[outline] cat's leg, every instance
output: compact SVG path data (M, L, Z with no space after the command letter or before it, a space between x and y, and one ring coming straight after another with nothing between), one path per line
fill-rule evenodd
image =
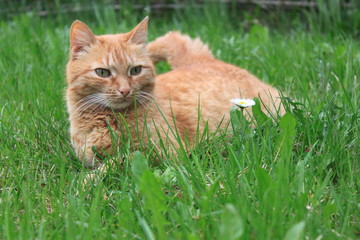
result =
M103 163L98 167L90 172L86 174L86 175L82 183L84 187L90 183L96 184L102 176L107 173L110 167L115 167L115 162L111 161L113 162L107 163Z
M72 137L73 146L75 150L77 156L84 166L90 168L98 168L101 164L101 159L98 157L113 153L112 152L110 130L107 128L94 129L94 130L87 134L82 136L76 135Z
M110 158L105 162L101 161L100 157L107 155L112 155L114 151L113 148L114 144L112 143L111 134L112 129L108 128L100 128L102 129L97 129L93 131L89 134L86 142L87 146L84 152L84 160L83 164L86 166L91 167L93 170L86 175L83 184L84 186L90 183L95 184L112 168L116 168L117 164L122 164L122 159L118 159Z

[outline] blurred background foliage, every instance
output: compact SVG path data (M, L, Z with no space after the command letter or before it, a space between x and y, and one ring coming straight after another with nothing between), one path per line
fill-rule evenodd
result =
M145 15L150 15L154 18L159 18L166 21L175 13L179 16L184 13L191 11L195 12L201 8L213 9L209 11L210 16L212 11L219 13L233 24L238 25L246 30L250 29L251 25L259 23L266 26L276 27L278 29L286 31L293 27L301 27L305 30L311 30L323 32L350 35L354 37L359 37L360 33L360 0L197 0L193 1L185 0L139 0L135 1L125 0L110 0L98 1L76 0L20 0L16 1L0 0L0 20L10 20L20 14L34 14L44 18L55 18L62 23L68 19L72 19L80 17L88 21L94 20L94 14L99 16L99 11L106 11L111 12L119 19L126 17L137 15L137 19ZM193 18L201 17L193 13ZM189 14L183 15L189 18Z

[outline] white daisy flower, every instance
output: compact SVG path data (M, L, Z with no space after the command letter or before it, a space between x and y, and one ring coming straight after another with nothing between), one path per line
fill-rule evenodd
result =
M234 104L241 108L247 108L247 107L255 105L255 101L252 99L243 99L235 98L237 99L233 99L229 102L235 103Z

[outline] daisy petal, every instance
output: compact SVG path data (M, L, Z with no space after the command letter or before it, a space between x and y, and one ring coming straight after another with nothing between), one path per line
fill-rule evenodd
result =
M255 105L255 101L252 99L245 99L235 98L237 99L233 99L229 102L235 103L234 104L241 108L247 108L247 107Z

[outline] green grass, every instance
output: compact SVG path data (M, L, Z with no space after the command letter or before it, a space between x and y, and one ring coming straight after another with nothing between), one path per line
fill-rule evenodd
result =
M165 153L157 164L156 149L142 148L137 153L124 144L115 158L125 157L124 164L113 168L94 185L81 186L89 170L82 168L74 156L69 141L67 113L64 98L65 81L64 71L67 58L69 26L74 18L84 19L97 34L129 31L141 19L124 10L117 14L106 7L78 16L60 14L49 18L40 18L31 14L18 16L0 22L0 176L0 239L220 239L358 239L360 235L359 192L359 145L360 91L359 82L360 58L360 42L351 31L317 32L315 23L308 28L298 21L285 30L289 23L278 29L250 23L249 28L243 26L244 19L235 21L226 15L223 8L218 11L201 11L196 15L186 12L167 17L166 23L159 15L151 18L149 38L152 40L170 30L177 29L194 36L200 36L211 48L218 58L250 70L260 78L276 86L296 102L286 102L291 109L287 115L272 122L262 118L260 111L256 115L255 128L248 127L237 110L231 110L234 133L230 136L207 136L189 153L180 150L177 157Z

